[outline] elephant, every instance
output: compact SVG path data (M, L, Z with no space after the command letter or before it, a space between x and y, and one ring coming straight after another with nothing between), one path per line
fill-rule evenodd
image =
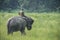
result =
M13 32L20 31L22 35L23 34L27 34L25 32L25 28L27 28L27 30L31 30L32 29L32 25L34 21L31 17L23 16L15 16L13 17L8 19L7 24L7 33L9 34L13 34Z

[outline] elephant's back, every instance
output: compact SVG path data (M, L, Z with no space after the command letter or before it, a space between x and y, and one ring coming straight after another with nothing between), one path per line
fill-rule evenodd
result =
M10 23L9 21L10 25L11 26L22 25L26 25L26 21L22 18L20 16L16 16L9 19Z

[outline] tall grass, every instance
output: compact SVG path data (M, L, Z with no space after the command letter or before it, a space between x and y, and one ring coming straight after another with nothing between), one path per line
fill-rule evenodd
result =
M32 30L30 31L29 32L26 28L25 32L26 30L26 35L20 35L22 34L18 31L19 32L14 32L13 35L7 35L7 28L6 24L7 26L7 21L10 17L14 16L18 16L18 14L14 13L9 13L9 15L6 11L6 13L3 14L2 12L0 15L0 40L60 40L60 14L56 13L48 13L50 14L46 13L42 13L38 14L39 13L28 13L24 14L34 19L34 23L32 27ZM4 16L3 17L3 15L4 15Z

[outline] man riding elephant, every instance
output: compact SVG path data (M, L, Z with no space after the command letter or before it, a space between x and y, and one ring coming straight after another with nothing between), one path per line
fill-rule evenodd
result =
M21 34L25 34L25 27L29 30L31 30L32 26L32 25L34 21L32 18L25 16L23 11L22 11L18 13L19 15L20 16L15 16L9 19L7 24L8 34L18 31L22 32L21 33Z

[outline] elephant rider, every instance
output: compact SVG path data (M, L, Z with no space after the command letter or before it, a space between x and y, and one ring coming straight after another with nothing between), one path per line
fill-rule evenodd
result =
M21 11L17 14L20 16L25 17L27 16L25 16L23 11Z

